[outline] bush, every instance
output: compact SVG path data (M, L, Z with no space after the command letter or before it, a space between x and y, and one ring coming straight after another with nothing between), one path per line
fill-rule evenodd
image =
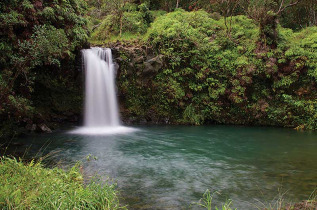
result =
M116 35L119 33L117 28L115 31L113 24L113 19L114 19L113 15L109 15L105 17L100 24L100 25L91 35L91 39L94 40L109 40L112 35Z
M149 82L141 83L143 67L139 65L135 67L137 74L121 75L120 82L124 88L127 107L130 115L149 115L156 116L156 119L164 119L168 118L170 123L178 123L201 124L207 122L211 122L231 124L243 124L266 125L317 129L316 88L316 64L317 58L316 51L316 27L308 28L298 33L294 33L289 29L284 29L279 26L279 43L276 49L271 49L263 46L259 41L259 27L250 19L244 16L235 16L231 18L230 31L226 26L223 18L217 20L204 11L187 12L181 9L175 11L159 17L153 22L146 35L146 43L161 57L164 63L157 73L153 74ZM134 109L139 106L140 111Z
M127 3L124 8L120 8L125 12L123 12L122 25L122 37L119 37L120 31L120 22L116 14L108 14L101 19L101 24L93 32L91 37L91 41L95 43L102 42L106 42L112 40L116 38L121 39L126 36L135 38L146 33L150 23L154 20L154 16L152 15L152 11L150 11L145 3L138 5L140 6L135 5L137 4ZM105 7L109 6L106 3L104 6Z
M123 32L127 32L137 34L142 34L146 33L148 25L141 12L126 12L124 13L123 22Z
M1 68L0 77L0 126L4 128L4 124L14 122L15 126L24 127L28 124L31 124L46 121L51 114L61 114L58 105L64 104L64 100L57 99L55 103L58 106L51 105L44 107L39 106L51 95L56 95L56 92L62 92L69 95L72 98L74 87L81 87L73 80L77 73L75 69L75 62L79 49L86 45L88 37L87 22L83 15L86 10L86 4L84 0L67 0L56 3L51 3L51 1L19 0L12 0L4 2L0 2L0 24L1 28L0 37L0 49L2 52L0 56L0 64ZM53 88L49 85L53 81L60 84ZM38 95L45 95L39 101L35 100ZM10 133L1 130L0 138L4 136L3 133ZM73 111L73 107L69 107L67 111ZM11 130L12 134L15 132Z

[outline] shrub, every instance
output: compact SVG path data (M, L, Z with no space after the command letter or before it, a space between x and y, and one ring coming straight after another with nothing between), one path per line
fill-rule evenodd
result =
M24 127L29 124L46 121L53 112L58 113L60 111L57 106L51 105L44 107L40 107L43 101L48 101L49 95L56 95L56 92L62 92L70 96L75 93L69 90L80 87L73 79L77 73L75 70L75 60L79 50L87 43L88 35L88 31L86 26L87 20L82 16L86 10L86 4L84 0L67 0L54 3L50 1L36 0L11 0L6 2L0 1L0 24L1 28L0 37L0 48L2 52L0 56L0 64L1 68L0 75L0 109L1 127L12 122L13 127L17 126ZM54 81L60 85L53 87L49 85ZM45 95L39 101L35 100L38 95ZM55 104L63 104L64 100L56 100ZM0 131L0 138L5 136ZM70 106L68 110L73 110ZM12 134L15 130L11 130Z
M316 117L317 112L316 105L316 57L316 27L309 28L297 33L279 26L280 32L277 49L271 49L263 46L259 41L259 28L254 21L244 16L234 16L231 20L231 27L229 34L223 18L215 20L206 11L199 11L187 12L181 9L175 11L159 17L152 23L146 35L146 43L163 59L164 63L157 73L153 74L149 82L145 83L137 82L142 80L142 65L135 66L137 73L132 75L121 75L120 83L125 85L125 89L134 93L125 92L125 99L127 104L135 109L129 111L133 115L139 113L155 115L157 119L169 118L169 122L178 123L200 124L204 122L211 122L231 124L254 124L317 129ZM143 112L138 112L134 107L142 107ZM142 95L142 99L135 101L136 95Z

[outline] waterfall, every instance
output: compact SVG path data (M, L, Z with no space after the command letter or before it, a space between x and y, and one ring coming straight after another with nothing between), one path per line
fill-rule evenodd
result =
M85 72L85 92L84 115L84 127L75 130L71 132L77 134L100 135L109 134L124 133L133 131L136 129L125 127L120 125L118 106L116 95L115 80L115 71L111 49L107 48L92 47L94 48L82 50L83 60Z
M118 126L119 126L119 118L117 101L115 91L115 73L114 64L112 60L112 56L111 49L94 48L82 50L84 62L86 79L85 92L85 103L84 122L84 126L89 127Z

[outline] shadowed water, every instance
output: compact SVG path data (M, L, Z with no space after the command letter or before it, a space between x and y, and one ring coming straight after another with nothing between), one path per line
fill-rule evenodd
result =
M49 142L45 152L56 152L54 158L68 164L73 164L79 160L84 160L87 155L92 154L99 159L84 164L86 171L90 174L97 173L104 177L108 176L117 180L124 202L132 209L197 209L197 206L190 206L192 202L197 202L206 189L220 192L222 195L215 195L214 202L218 205L227 198L232 198L234 206L240 209L255 209L254 205L261 206L260 202L271 201L278 195L278 188L283 187L281 192L287 191L285 198L294 201L306 199L317 186L317 132L300 132L289 129L249 127L221 126L202 126L198 127L182 126L159 126L155 127L140 127L138 132L125 135L99 136L85 136L60 133L32 137L19 140L33 145L28 153L34 153L40 149L42 145Z

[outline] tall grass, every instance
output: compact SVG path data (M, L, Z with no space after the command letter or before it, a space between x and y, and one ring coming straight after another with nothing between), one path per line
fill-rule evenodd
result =
M253 204L254 207L251 209L266 210L317 210L317 189L314 190L311 194L308 199L301 202L294 203L290 203L286 201L285 196L287 195L287 191L283 192L279 188L279 192L277 196L270 202L262 203L264 202L257 201L261 204ZM191 204L194 205L201 207L208 210L237 210L236 208L232 208L232 201L231 199L227 199L225 203L222 204L219 208L214 204L213 199L214 195L217 194L221 194L217 192L211 193L208 189L203 195L203 196L199 201Z
M216 193L219 194L218 192L211 193L209 190L206 190L206 191L203 195L199 202L195 203L192 204L197 205L206 209L211 210L213 209L218 210L236 210L231 207L232 203L232 201L231 199L227 199L225 203L222 204L220 208L219 208L213 204L213 198Z
M286 200L285 201L285 197L287 193L287 191L283 191L283 188L278 188L278 194L270 201L262 202L258 200L258 202L257 204L253 204L254 207L259 210L265 209L268 210L280 210L282 209L288 204Z
M265 202L265 203L258 201L259 204L254 204L254 207L259 210L317 210L317 193L316 189L312 192L308 199L300 202L294 203L286 200L287 195L287 191L282 191L282 188L277 191L279 192L277 196L270 202Z
M1 157L0 160L0 209L127 209L124 207L120 206L115 185L107 183L101 183L100 180L91 180L89 184L85 185L83 181L83 178L78 164L67 171L58 168L48 169L43 167L40 162L31 161L30 163L26 164L13 158Z

